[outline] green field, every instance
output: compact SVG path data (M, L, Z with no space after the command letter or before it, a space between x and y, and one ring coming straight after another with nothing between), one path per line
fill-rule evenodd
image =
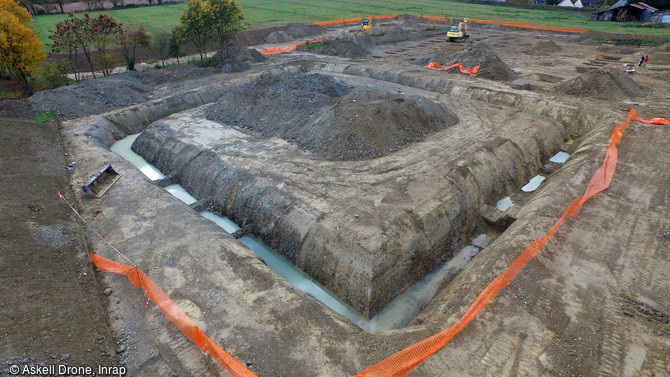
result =
M625 23L590 21L591 10L569 10L544 7L531 9L494 4L480 4L442 0L415 0L411 2L404 0L369 0L363 3L357 0L236 0L242 6L246 17L252 25L277 24L291 22L300 22L304 23L327 20L387 14L402 14L459 17L529 23L533 24L587 29L612 33L670 36L670 28L658 28L644 27L639 23ZM178 3L105 11L120 22L143 23L149 32L168 30L179 21L179 16L185 7L185 3ZM33 24L38 31L42 42L47 44L49 31L66 15L55 14L35 16ZM90 12L94 15L100 12Z

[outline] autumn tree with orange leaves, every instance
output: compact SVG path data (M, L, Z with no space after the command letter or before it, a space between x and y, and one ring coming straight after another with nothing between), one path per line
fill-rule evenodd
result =
M30 93L30 88L28 82L28 74L36 69L39 62L45 59L45 55L42 50L42 46L35 31L29 24L32 20L32 16L14 0L0 0L0 66L2 70L10 74L19 84L26 93Z

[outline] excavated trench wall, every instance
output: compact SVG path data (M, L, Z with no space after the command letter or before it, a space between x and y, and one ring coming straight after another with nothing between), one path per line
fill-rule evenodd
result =
M191 193L200 200L211 204L213 209L231 218L248 232L259 236L344 301L366 316L373 316L394 298L448 259L467 242L477 228L482 229L485 225L479 212L480 207L521 186L538 171L543 161L560 148L564 128L555 122L544 121L531 135L518 135L494 141L483 149L474 150L468 158L448 167L439 162L430 162L446 177L444 186L436 196L422 202L400 204L396 202L375 204L362 200L354 206L347 206L326 212L280 188L281 179L263 171L242 166L233 158L182 140L171 130L170 126L159 121L147 128L134 144L133 149L165 173L172 175ZM374 240L359 229L365 227L374 228ZM351 211L364 214L359 220L353 220Z
M518 188L537 172L550 153L557 151L566 135L560 124L538 129L533 135L519 135L495 142L473 154L470 159L445 168L444 174L451 183L436 200L419 208L382 208L379 212L390 218L380 228L382 242L362 244L356 238L356 226L368 226L372 224L347 224L334 218L345 213L327 214L288 192L277 188L279 181L241 166L231 158L222 157L213 151L178 140L168 127L161 127L158 121L155 126L146 129L133 148L149 162L175 177L194 196L209 203L215 210L229 217L276 248L302 269L364 315L373 316L395 297L450 257L483 221L480 213L483 206ZM213 102L226 90L226 84L219 84L175 95L171 97L98 116L88 133L106 145L129 134L143 131L148 124L176 112ZM544 101L534 111L567 122L570 138L585 133L584 126L597 119L602 120L604 113L586 111L578 107ZM539 102L537 98L460 84L449 84L450 92L486 102L503 101L513 107L526 110ZM436 86L434 80L410 82L416 87ZM369 206L358 206L364 213L367 208L374 215L378 214ZM341 225L350 233L344 235L335 228ZM395 72L384 77L400 77Z

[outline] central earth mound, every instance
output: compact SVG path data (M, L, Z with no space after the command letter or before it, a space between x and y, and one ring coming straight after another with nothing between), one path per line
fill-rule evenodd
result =
M643 96L646 94L633 80L624 73L607 69L600 69L596 70L591 70L573 79L560 83L555 87L556 91L565 94L590 97L607 100L617 100L628 99Z
M462 51L454 53L445 58L440 64L445 65L452 65L460 62L464 67L469 68L480 65L480 69L477 74L478 77L498 81L510 81L518 78L518 74L513 71L508 65L504 63L496 53L482 47L475 46L471 46Z
M380 157L401 149L405 145L424 139L430 133L444 129L458 122L458 118L448 109L442 105L425 99L349 87L334 78L317 74L311 75L283 73L279 75L265 74L249 85L236 87L229 91L207 111L207 119L248 129L257 132L263 137L281 137L323 158L331 160L358 160Z

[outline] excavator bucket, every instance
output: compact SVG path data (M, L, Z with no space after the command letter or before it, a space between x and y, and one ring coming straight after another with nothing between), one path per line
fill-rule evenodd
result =
M121 176L111 166L111 164L106 164L96 173L92 175L88 181L81 187L81 189L85 196L90 197L94 196L97 197L101 197Z

